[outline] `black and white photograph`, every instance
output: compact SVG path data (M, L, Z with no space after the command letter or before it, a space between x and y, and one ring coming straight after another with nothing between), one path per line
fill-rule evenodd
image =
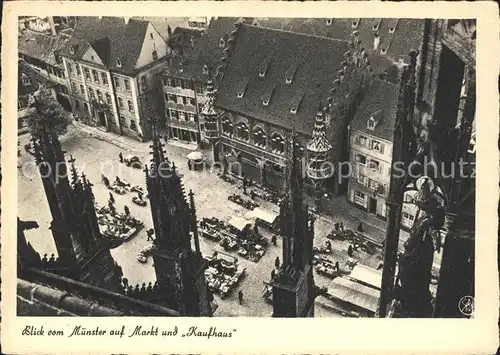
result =
M17 316L277 317L388 318L473 318L475 293L476 19L218 17L18 16Z

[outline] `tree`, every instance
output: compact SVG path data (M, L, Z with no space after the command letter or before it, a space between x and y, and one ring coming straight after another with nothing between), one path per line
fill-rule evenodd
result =
M31 134L38 132L43 128L52 130L59 135L66 133L70 119L69 115L58 102L49 89L41 88L33 97L31 107L35 108L35 112L28 118L28 124Z

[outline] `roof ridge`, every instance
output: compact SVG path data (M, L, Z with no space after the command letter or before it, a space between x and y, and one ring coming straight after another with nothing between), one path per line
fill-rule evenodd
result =
M292 34L299 37L302 36L302 37L315 38L332 41L332 42L336 42L348 44L348 41L336 38L332 38L310 34L302 33L291 31L266 27L254 25L253 24L241 23L241 27L250 27L275 32L279 32Z

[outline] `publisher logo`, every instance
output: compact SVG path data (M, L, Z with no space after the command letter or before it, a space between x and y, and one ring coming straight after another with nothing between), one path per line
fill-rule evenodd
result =
M465 296L460 299L458 306L460 311L460 312L466 316L471 316L474 312L474 298L471 296Z

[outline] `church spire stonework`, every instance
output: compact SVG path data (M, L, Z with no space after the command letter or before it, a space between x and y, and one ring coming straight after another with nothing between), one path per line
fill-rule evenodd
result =
M161 305L173 309L186 316L212 316L211 300L204 273L207 266L200 253L194 202L194 194L190 193L190 202L187 201L181 179L176 172L174 164L170 165L165 155L164 148L155 129L153 129L152 156L150 167L145 169L147 185L155 233L155 242L156 248L153 253L154 265L157 281L161 296L156 302ZM195 250L193 251L191 245L191 238L194 238Z

